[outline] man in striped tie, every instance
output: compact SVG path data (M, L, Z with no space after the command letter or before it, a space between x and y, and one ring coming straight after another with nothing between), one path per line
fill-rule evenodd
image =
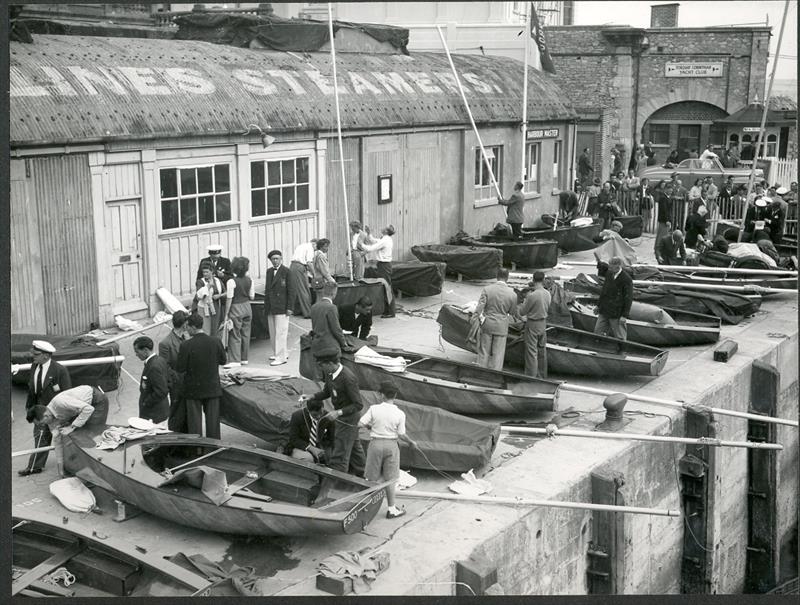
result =
M329 459L333 444L333 424L325 418L325 411L322 400L306 400L303 408L294 412L290 418L288 443L286 449L287 454L294 458L311 462L324 463Z

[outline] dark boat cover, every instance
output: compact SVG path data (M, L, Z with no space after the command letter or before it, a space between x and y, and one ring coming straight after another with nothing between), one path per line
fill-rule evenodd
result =
M392 262L392 282L393 288L407 295L420 297L436 295L441 293L447 265L443 262L430 262L410 261L408 262ZM365 277L379 277L376 269L369 267L365 272Z
M369 297L373 305L373 317L383 313L385 308L386 292L383 282L350 281L347 276L335 276L338 287L334 302L337 306L341 305L354 304L364 296Z
M691 290L689 284L685 287L664 286L655 282L651 287L634 286L634 300L662 307L670 307L688 311L716 316L728 324L738 324L745 318L755 313L760 307L760 301L748 298L739 294L720 291ZM571 283L572 291L587 293L598 296L601 290L603 278L595 275L590 277L598 283L594 283L582 272ZM633 279L649 279L648 275L662 273L657 270L646 268L634 268Z
M397 405L405 412L407 433L420 445L422 453L405 446L401 446L401 466L428 469L435 468L444 471L464 471L481 467L489 461L499 439L499 425L454 414L441 409L397 400ZM321 388L318 383L302 378L291 378L277 381L247 381L242 385L224 386L221 407L221 421L228 425L253 435L265 441L269 450L282 451L288 440L289 421L292 413L300 408L299 395L315 393ZM371 391L362 391L364 410L380 401L380 395ZM368 432L362 431L361 440L368 439Z
M502 250L486 247L453 245L445 244L433 244L431 245L418 245L412 246L411 251L414 256L421 261L430 262L444 262L448 273L457 273L468 279L496 279L497 271L502 265L503 255Z
M619 234L624 238L628 238L629 239L641 237L643 230L643 217L638 215L631 215L629 216L616 216L613 220L619 221L622 225L622 229Z
M81 335L64 336L23 334L11 334L11 364L28 364L33 362L29 351L33 340L44 340L50 343L57 349L52 358L56 361L107 357L119 355L119 345L115 342L100 346L95 344L95 339ZM102 364L98 365L67 367L73 386L86 385L97 386L106 392L118 389L120 374L119 364ZM29 378L29 371L25 370L12 375L12 384L27 385Z

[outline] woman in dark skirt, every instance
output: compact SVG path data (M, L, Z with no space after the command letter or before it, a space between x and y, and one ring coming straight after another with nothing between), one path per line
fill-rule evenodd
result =
M395 316L395 299L392 287L392 265L393 243L392 237L395 232L394 226L390 224L383 228L382 232L382 236L378 241L370 236L370 242L360 245L361 249L368 252L376 252L377 256L377 273L379 278L383 278L388 284L387 294L388 304L382 318L390 318Z

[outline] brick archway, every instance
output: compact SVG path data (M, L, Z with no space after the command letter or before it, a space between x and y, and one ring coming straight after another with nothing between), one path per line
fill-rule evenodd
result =
M675 87L674 91L650 99L641 105L637 113L637 128L640 132L648 118L656 111L668 105L685 101L695 101L704 102L715 106L725 111L725 96L696 81L694 81L689 84L681 87Z

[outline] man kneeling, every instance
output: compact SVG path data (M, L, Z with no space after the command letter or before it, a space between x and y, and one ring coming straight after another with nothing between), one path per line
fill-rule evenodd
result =
M322 400L306 400L303 408L294 412L290 418L288 443L286 449L286 454L296 459L324 464L328 462L333 448L333 424L325 418L325 412Z

